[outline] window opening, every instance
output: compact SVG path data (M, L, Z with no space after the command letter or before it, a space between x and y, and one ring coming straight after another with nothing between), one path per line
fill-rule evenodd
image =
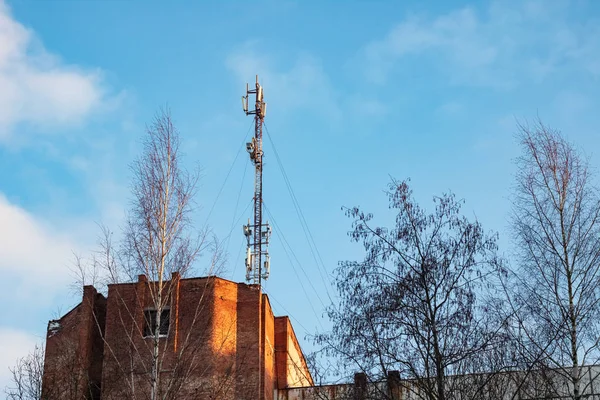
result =
M143 336L146 337L150 337L154 336L155 330L157 326L157 309L148 309L144 311L145 321ZM161 313L159 333L159 336L167 336L169 328L170 318L170 308L164 308Z

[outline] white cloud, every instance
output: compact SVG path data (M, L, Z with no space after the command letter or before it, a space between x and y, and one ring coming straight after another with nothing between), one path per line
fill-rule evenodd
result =
M527 81L542 81L558 71L568 70L572 73L585 73L600 77L600 29L596 21L575 24L568 17L572 10L571 3L532 0L523 2L492 2L484 11L468 7L433 17L412 15L394 26L385 37L367 44L361 52L362 62L366 76L370 81L381 84L387 82L392 73L399 72L402 60L411 57L421 64L429 64L444 73L445 77L454 83L510 88Z
M492 64L497 56L497 49L486 41L479 33L481 29L481 24L475 12L468 7L430 20L412 16L395 26L383 40L374 41L366 46L365 51L367 66L367 77L373 81L383 83L391 72L396 62L403 57L431 52L445 52L444 56L450 59L453 63L472 68L484 67Z
M15 365L17 360L28 355L40 341L34 336L28 333L10 328L0 327L0 354L2 355L0 358L0 393L4 393L4 388L11 384L11 374L9 368L13 368Z
M36 39L34 33L13 19L6 4L0 0L0 89L0 139L6 139L11 133L13 127L17 124L24 122L47 126L51 126L78 123L102 104L104 97L99 71L85 71L75 66L63 64L55 55L49 54Z
M16 205L12 204L0 192L0 219L3 227L0 231L0 271L13 277L22 278L30 290L41 287L45 289L61 287L72 279L72 274L69 273L69 264L73 259L73 252L81 248L67 233L59 231L56 227L47 226L40 220ZM3 290L11 290L8 286Z

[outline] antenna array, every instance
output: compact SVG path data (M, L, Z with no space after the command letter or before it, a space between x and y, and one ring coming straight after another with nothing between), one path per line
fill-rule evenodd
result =
M254 115L255 125L255 133L252 141L246 144L246 148L249 154L251 162L255 165L254 196L254 213L253 224L249 219L248 224L243 226L243 232L247 239L246 266L246 280L251 283L260 285L263 279L268 279L270 270L270 261L268 251L268 245L272 231L267 221L264 225L262 221L262 172L263 168L262 131L264 119L266 112L266 104L263 100L263 88L259 83L257 74L256 79L255 88L251 90L248 83L246 87L246 95L242 97L242 107L246 115ZM254 110L249 110L249 96L252 94L255 98L255 106Z

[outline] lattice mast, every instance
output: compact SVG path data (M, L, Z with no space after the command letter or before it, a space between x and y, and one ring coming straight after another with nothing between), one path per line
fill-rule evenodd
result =
M246 148L249 154L251 162L255 165L254 192L254 219L252 225L249 219L248 224L243 226L244 234L247 239L246 270L246 280L251 283L260 285L263 279L268 279L270 268L270 263L268 251L268 246L271 233L271 229L268 223L262 224L262 210L263 206L262 189L263 154L262 145L262 132L263 124L266 113L266 104L263 100L263 88L259 83L257 74L254 89L250 90L248 83L246 89L246 95L242 97L242 104L244 112L248 115L254 115L255 127L255 132L252 141L246 144ZM255 96L255 106L254 110L249 110L249 98L251 94Z

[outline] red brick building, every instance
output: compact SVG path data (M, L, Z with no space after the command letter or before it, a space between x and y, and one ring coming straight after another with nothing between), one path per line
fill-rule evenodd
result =
M167 305L161 315L159 347L161 398L186 399L225 399L272 400L277 397L277 392L287 388L314 385L288 316L274 317L267 295L262 293L258 286L238 283L215 277L183 279L175 274L166 284L169 289ZM43 394L46 399L144 399L148 397L153 337L148 333L156 318L150 285L156 284L140 276L138 282L109 285L107 298L98 292L93 286L84 286L82 302L58 320L50 321L47 334Z

